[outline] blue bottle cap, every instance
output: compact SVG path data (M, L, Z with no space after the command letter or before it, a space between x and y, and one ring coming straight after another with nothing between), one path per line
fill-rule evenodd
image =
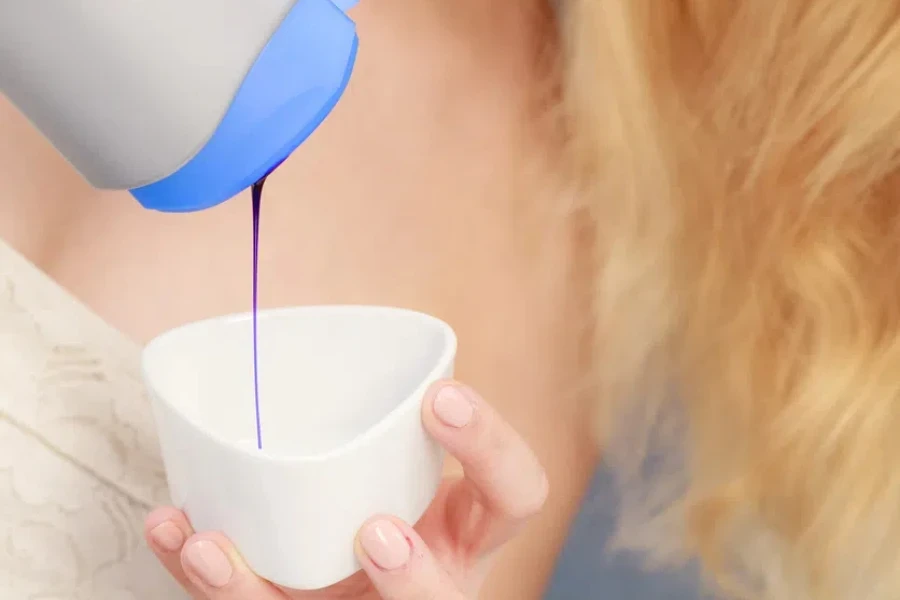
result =
M358 44L355 23L343 12L356 4L357 0L297 0L252 66L217 129L202 149L176 172L154 183L130 190L132 194L145 208L167 212L185 212L201 210L219 204L243 191L279 165L323 122L342 96L354 67Z

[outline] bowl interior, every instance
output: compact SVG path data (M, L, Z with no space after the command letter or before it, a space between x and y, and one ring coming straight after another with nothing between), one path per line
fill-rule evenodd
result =
M426 315L396 308L352 307L310 307L259 311L258 325L259 413L264 454L285 457L315 456L335 450L371 429L413 395L423 383L452 360L456 341L448 325ZM258 444L254 388L252 321L250 315L238 315L198 322L170 331L149 343L143 354L144 375L151 391L185 418L217 439L255 450Z

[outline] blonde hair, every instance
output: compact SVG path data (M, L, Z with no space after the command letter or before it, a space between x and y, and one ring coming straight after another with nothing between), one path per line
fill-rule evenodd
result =
M642 489L641 503L627 494L621 541L663 558L699 556L721 587L737 597L770 600L896 600L900 595L900 203L900 1L881 0L568 0L564 18L565 93L573 162L597 230L597 261L604 266L596 282L597 342L610 459L618 465L626 492ZM656 467L648 475L641 461L659 442Z

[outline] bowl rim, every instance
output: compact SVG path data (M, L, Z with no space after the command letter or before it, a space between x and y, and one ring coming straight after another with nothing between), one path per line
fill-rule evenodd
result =
M437 317L417 310L381 305L346 304L291 306L264 309L257 312L257 319L272 318L294 313L348 314L353 313L390 314L418 320L439 331L442 338L442 349L438 359L413 392L374 424L363 432L341 446L315 454L288 456L269 454L265 450L251 449L207 430L186 415L182 410L159 393L149 376L152 357L173 338L195 329L207 326L213 323L234 323L252 319L252 312L233 313L198 320L173 327L156 336L146 343L141 352L141 372L144 387L150 395L150 402L162 404L174 415L190 428L217 445L252 459L270 463L319 463L332 460L353 453L390 429L400 416L421 400L427 388L445 372L455 360L458 342L456 334L450 325ZM160 425L157 418L157 437Z

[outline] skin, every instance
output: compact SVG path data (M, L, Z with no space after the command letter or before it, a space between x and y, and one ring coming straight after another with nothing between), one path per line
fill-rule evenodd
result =
M559 205L559 196L543 192L525 174L545 154L532 110L542 84L534 64L542 30L520 2L381 0L359 5L354 13L364 45L350 90L328 120L267 182L262 214L260 288L262 306L331 303L391 304L426 311L450 322L461 340L456 376L478 390L531 448L547 472L551 490L544 510L497 553L482 589L482 598L520 600L540 597L596 463L590 405L581 395L582 337L588 314L573 266L579 264L581 251L569 224L551 210L523 225L522 212ZM142 343L170 326L211 315L248 310L250 298L250 200L246 194L200 214L172 215L147 212L125 193L91 190L10 105L0 102L0 235L122 332ZM460 475L460 464L450 460L447 476Z

